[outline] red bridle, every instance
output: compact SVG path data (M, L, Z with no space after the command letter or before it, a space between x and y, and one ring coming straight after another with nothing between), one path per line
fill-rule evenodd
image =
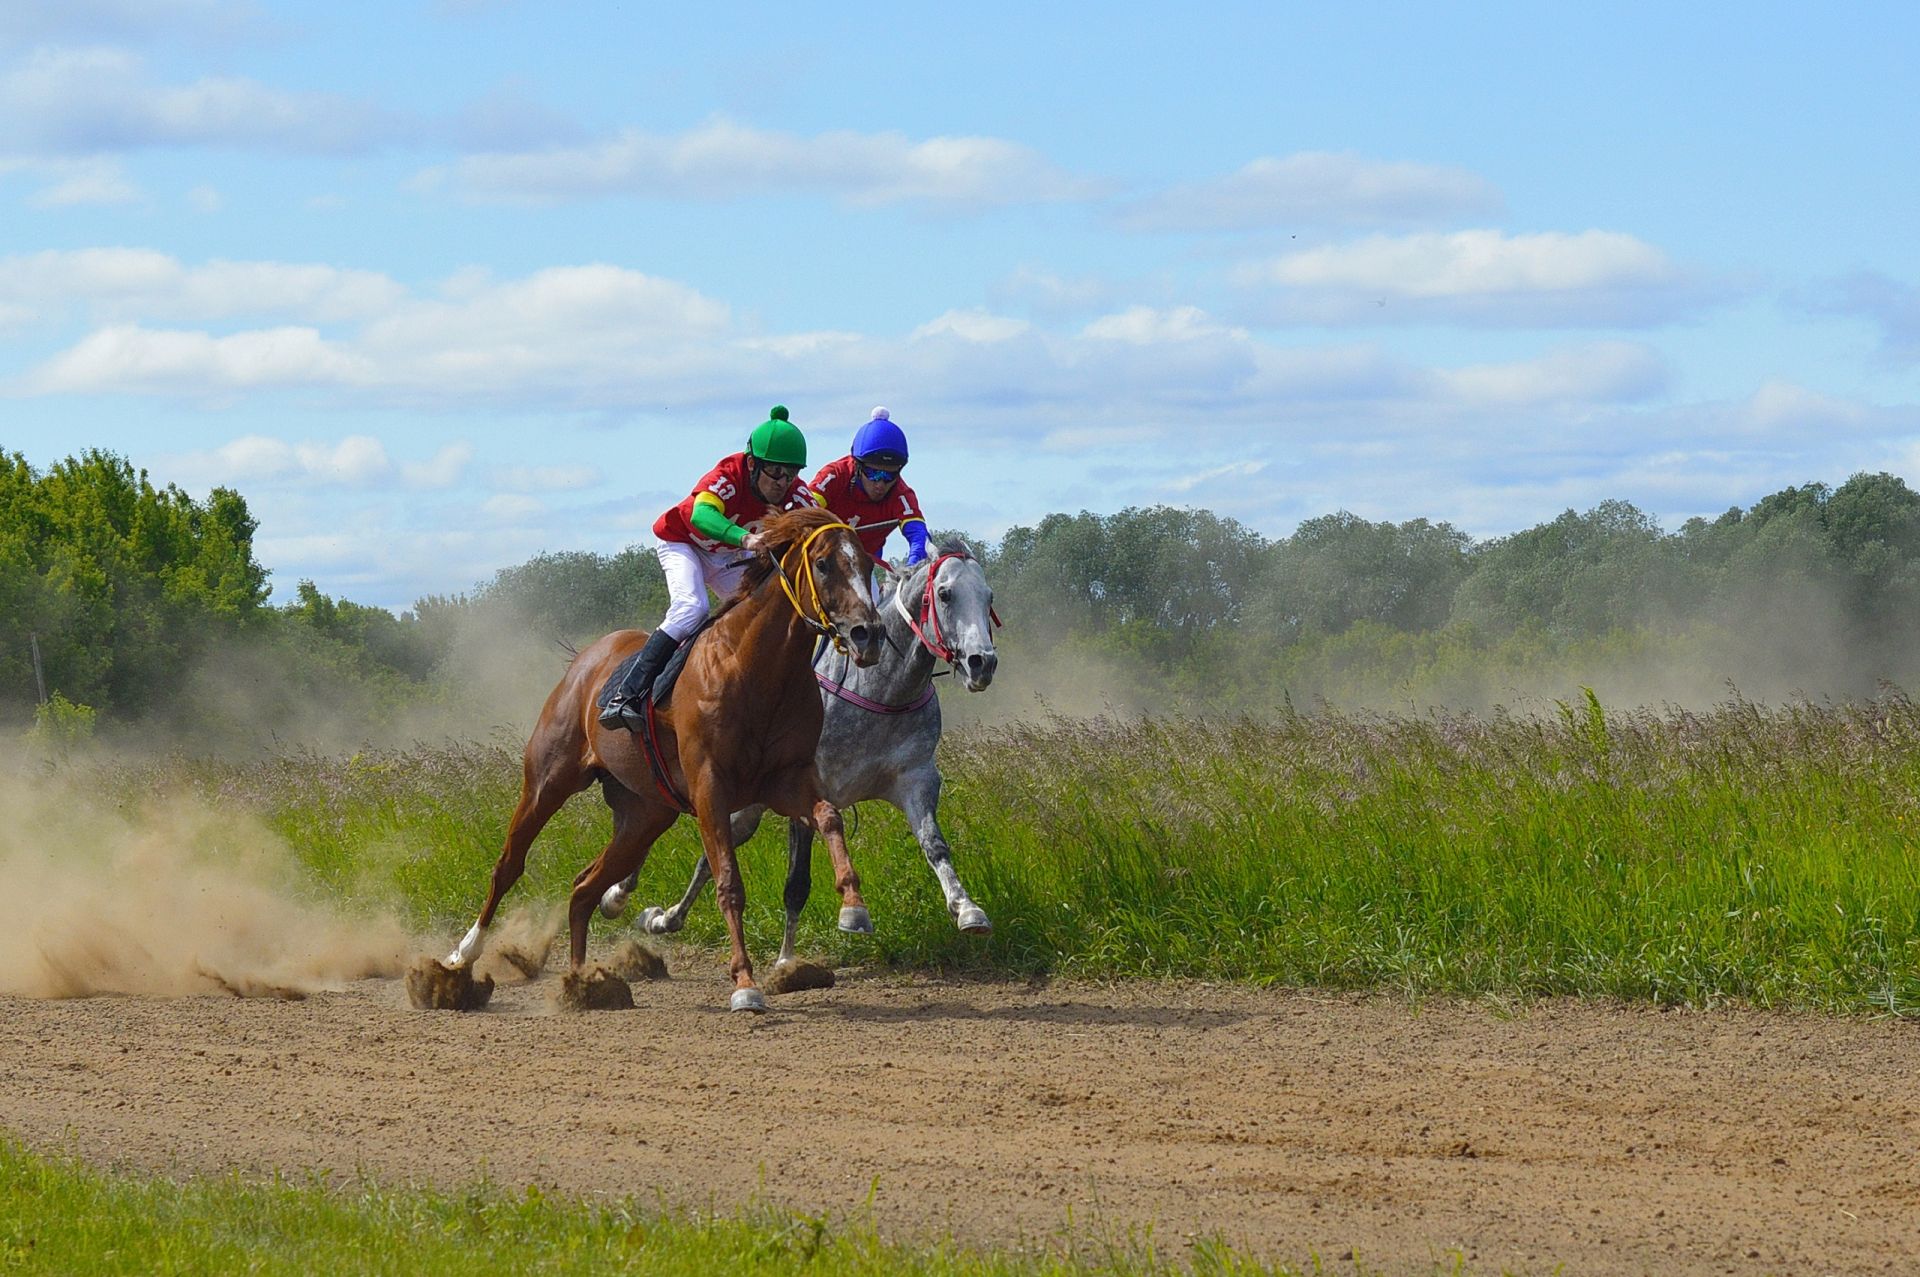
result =
M950 560L973 560L973 555L960 551L948 551L933 559L928 567L919 620L907 614L903 606L899 609L917 639L937 658L957 667L959 654L947 644L941 628L936 603L936 582L941 565ZM1003 624L990 604L989 614L992 625L998 627Z

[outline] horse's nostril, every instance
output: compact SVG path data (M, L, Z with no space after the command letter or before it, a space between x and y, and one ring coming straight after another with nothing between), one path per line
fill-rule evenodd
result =
M863 624L856 624L849 629L849 637L854 644L864 646L868 644L870 635L869 628Z

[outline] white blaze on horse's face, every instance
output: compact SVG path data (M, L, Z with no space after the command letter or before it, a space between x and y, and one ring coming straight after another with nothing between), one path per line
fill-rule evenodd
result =
M832 565L844 566L844 574L840 580L830 582L834 600L828 605L832 611L825 619L850 651L855 664L867 668L880 660L883 629L873 604L869 570L862 568L864 553L853 532L840 533L837 556L832 551L815 561L815 576L826 588Z

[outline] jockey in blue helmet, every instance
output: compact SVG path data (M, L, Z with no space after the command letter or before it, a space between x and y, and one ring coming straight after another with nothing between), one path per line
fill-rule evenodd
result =
M875 407L870 420L857 430L850 453L824 466L810 485L820 503L855 528L865 550L878 560L889 533L897 526L908 544L907 567L927 559L927 528L913 491L900 476L909 456L906 436L885 407Z

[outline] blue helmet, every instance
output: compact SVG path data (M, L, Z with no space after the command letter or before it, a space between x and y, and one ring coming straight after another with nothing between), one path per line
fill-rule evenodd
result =
M904 466L909 458L906 436L900 427L891 421L889 410L884 407L876 407L870 420L857 431L850 453L857 459L879 466L896 469Z

